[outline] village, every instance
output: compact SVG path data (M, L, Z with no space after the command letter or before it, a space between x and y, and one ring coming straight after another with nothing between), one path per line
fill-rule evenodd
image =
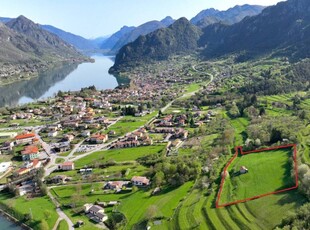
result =
M1 163L1 190L9 189L14 194L31 198L48 194L54 200L53 195L49 192L50 187L80 183L98 182L102 183L101 190L106 194L128 191L138 188L149 188L152 179L146 176L144 170L135 173L136 162L120 163L129 166L122 176L117 172L110 174L106 173L108 165L115 165L111 160L103 165L96 163L82 165L74 163L87 158L88 155L99 152L105 156L105 151L133 151L140 149L144 154L150 151L162 151L167 157L178 154L178 150L189 135L189 129L200 126L209 122L215 114L211 111L202 113L194 106L191 111L178 111L163 113L169 107L164 106L170 101L198 89L204 81L203 79L198 82L187 73L183 79L176 74L177 70L171 68L166 71L162 71L159 79L154 75L136 74L129 87L120 87L113 90L98 91L93 87L82 89L78 92L59 92L56 97L34 103L29 106L22 106L11 111L3 111L0 117L0 152L8 161ZM120 204L116 199L103 202L85 203L83 207L86 217L104 227L103 222L107 221L108 216L103 209ZM178 86L186 84L195 86L187 91ZM73 224L77 226L83 225L84 221L80 220ZM160 192L160 187L153 188L153 194Z

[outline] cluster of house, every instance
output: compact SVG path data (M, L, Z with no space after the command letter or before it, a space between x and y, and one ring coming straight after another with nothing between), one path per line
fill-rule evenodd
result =
M111 148L125 148L132 147L145 146L152 145L153 143L152 139L150 138L145 129L146 128L140 128L139 130L126 135L125 137L116 142L111 145Z
M184 114L177 115L175 116L171 114L167 115L163 118L159 119L155 121L154 120L154 125L158 127L171 127L180 126L184 126L188 123L188 119L186 115Z
M37 169L41 167L42 165L41 159L42 160L46 160L41 158L41 156L39 148L40 145L36 136L34 133L23 133L18 135L15 133L11 133L9 138L15 138L11 141L5 142L1 148L1 150L10 151L12 151L13 147L16 146L23 146L23 148L20 153L23 161L24 162L17 171L18 175L22 175Z
M180 138L178 139L183 139L183 140L187 138L188 136L188 131L182 128L177 128L169 127L171 128L166 127L163 127L159 128L154 128L149 131L152 133L156 133L167 134L165 139L167 140L165 141L169 141L170 138L175 139Z

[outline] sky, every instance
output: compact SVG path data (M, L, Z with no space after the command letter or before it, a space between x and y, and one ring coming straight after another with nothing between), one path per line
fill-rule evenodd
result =
M285 0L0 0L0 17L15 17L22 15L37 23L52 25L56 27L75 34L80 35L86 38L92 38L110 35L117 31L124 25L131 26L137 26L151 20L160 20L169 15L175 19L182 17L190 19L204 9L213 8L221 10L225 10L236 5L248 4L269 6Z

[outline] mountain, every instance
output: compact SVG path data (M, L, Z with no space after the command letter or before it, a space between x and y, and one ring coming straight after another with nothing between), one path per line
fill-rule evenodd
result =
M137 27L123 27L121 30L114 34L102 44L101 48L110 50L110 53L117 53L121 47L135 40L141 35L145 35L154 31L158 29L167 27L171 25L175 20L173 19L169 16L167 16L167 17L160 21L153 20L145 23Z
M12 20L12 18L2 17L0 17L0 22L5 23L9 22L8 21Z
M27 40L27 38L21 34L18 33L14 31L9 28L4 24L0 22L0 47L1 51L0 58L0 63L7 63L23 61L30 60L34 60L36 59L35 55L31 55L34 51L33 49ZM31 52L27 52L27 50L31 50Z
M87 51L97 49L99 49L98 41L94 39L86 39L78 35L73 34L60 29L50 25L40 25L41 28L51 33L56 35L66 42L72 45L77 49L81 51ZM1 17L0 17L0 22L6 23L14 19L13 18ZM100 43L101 43L105 40L100 39Z
M90 43L91 42L98 50L102 44L111 36L109 35L110 36L105 36L94 38L89 39Z
M156 21L156 20L145 23L135 28L129 32L123 35L117 42L111 50L113 53L117 53L118 50L123 46L137 39L139 36L144 35L145 35L154 31L161 28L164 28L172 24L174 21L171 17L167 17L161 21Z
M168 16L166 17L160 21L161 23L165 25L165 27L167 27L174 23L176 21L170 16Z
M62 62L78 62L89 61L92 60L77 52L73 46L65 42L55 35L44 30L38 25L23 16L11 20L4 24L0 22L0 80L4 79L6 82L13 81L34 75L36 75L39 71L46 70L57 63Z
M242 6L236 5L236 6L225 11L220 11L212 8L210 9L204 10L199 13L193 18L191 20L192 23L202 28L215 23L221 22L224 24L233 24L239 22L244 18L248 16L253 16L259 14L266 7L262 6L255 5L251 5L245 4L247 5L240 5Z
M110 50L114 47L117 42L121 37L134 29L136 27L133 27L123 26L120 30L113 34L107 39L103 42L100 48L104 50Z
M240 22L233 25L214 24L207 27L203 30L203 34L199 41L199 45L205 47L202 54L206 57L213 57L233 53L242 53L246 57L250 57L273 52L276 55L287 56L294 59L309 57L310 51L310 0L289 0L285 2L281 2L274 6L269 7L263 10L261 14L251 17L247 17Z
M116 56L114 66L110 70L111 72L120 70L120 68L133 66L140 63L147 61L156 60L162 60L167 59L170 55L175 54L186 53L195 51L197 48L197 41L201 33L200 29L192 24L185 18L180 18L167 28L162 28L150 33L146 35L139 36L135 41L126 45L121 48L119 52Z
M40 27L45 30L56 35L62 39L63 40L72 45L79 50L85 51L90 50L96 49L98 47L92 41L84 38L80 36L67 32L50 25L41 25Z
M15 44L17 48L27 53L31 53L38 57L51 61L56 60L64 60L71 59L82 58L82 55L75 50L72 45L69 44L60 39L59 37L45 30L41 29L40 25L36 24L22 15L17 18L13 19L6 23L6 26L15 32L20 34L24 36L26 45L24 46L20 44Z

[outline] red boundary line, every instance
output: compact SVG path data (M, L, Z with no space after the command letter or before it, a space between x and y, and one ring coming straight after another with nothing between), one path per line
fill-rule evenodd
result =
M243 152L242 146L236 146L235 149L235 153L233 157L231 158L222 171L221 180L219 191L217 195L216 204L216 208L219 208L245 202L263 197L270 195L284 192L296 189L298 188L298 179L297 158L297 148L296 144L288 144L288 145L272 147L271 148L267 148L256 150L251 151ZM225 179L225 173L230 165L238 155L240 149L240 151L241 155L252 154L250 153L255 153L272 150L288 148L292 147L294 148L293 152L293 156L295 175L295 185L292 187L276 191L270 192L252 197L223 204L219 204Z

